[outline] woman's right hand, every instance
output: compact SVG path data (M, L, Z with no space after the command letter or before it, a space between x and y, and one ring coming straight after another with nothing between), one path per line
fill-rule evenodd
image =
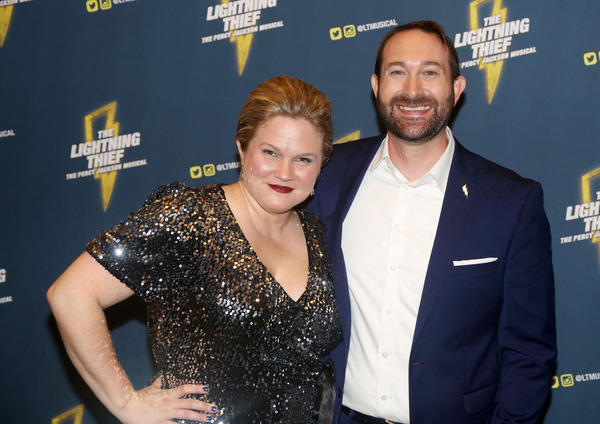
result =
M211 404L198 399L186 397L191 394L205 396L208 392L208 386L188 384L169 389L161 389L161 381L159 377L150 385L138 391L133 391L122 411L115 414L123 424L172 424L173 420L188 420L202 422L211 422L217 410L217 405Z

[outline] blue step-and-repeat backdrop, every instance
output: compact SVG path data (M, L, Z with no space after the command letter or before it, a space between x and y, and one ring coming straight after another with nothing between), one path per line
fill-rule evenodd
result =
M543 184L552 233L557 297L558 363L545 424L600 423L600 159L598 110L600 106L600 3L595 0L303 0L0 0L0 422L6 424L101 424L115 422L81 380L67 358L45 298L46 289L82 251L86 242L136 209L156 186L176 180L193 186L235 181L238 173L234 138L237 115L251 89L275 74L300 77L325 92L334 103L334 141L343 142L380 133L373 105L370 82L378 42L390 27L420 18L439 21L456 44L467 88L452 127L456 136L466 147ZM117 353L137 388L144 386L153 375L142 302L132 299L107 311Z

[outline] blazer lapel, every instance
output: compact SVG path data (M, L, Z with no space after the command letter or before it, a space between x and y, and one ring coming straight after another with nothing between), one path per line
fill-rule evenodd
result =
M458 245L462 231L468 220L467 208L469 204L468 194L469 188L469 179L475 169L469 158L469 152L456 141L456 145L435 239L426 276L413 339L413 344L418 338L429 316L446 276L450 270L454 257L454 253Z

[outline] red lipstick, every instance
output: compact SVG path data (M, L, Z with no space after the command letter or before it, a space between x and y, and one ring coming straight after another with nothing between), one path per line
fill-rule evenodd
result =
M293 190L292 188L285 186L277 185L273 184L269 184L269 187L276 192L280 193L285 194L292 192Z

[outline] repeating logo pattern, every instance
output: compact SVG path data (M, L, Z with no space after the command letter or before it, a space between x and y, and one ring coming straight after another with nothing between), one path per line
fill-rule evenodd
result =
M507 8L502 6L502 0L475 0L470 3L470 30L455 35L455 48L471 47L472 53L471 59L460 64L461 69L477 66L486 73L488 103L491 103L497 89L505 60L521 56L537 53L536 47L533 46L517 50L509 51L515 37L529 32L531 21L528 17L511 21L507 20ZM493 2L490 16L482 16L480 10L485 4Z
M86 3L86 7L87 11L91 13L96 12L100 10L108 10L112 8L112 4L111 0L87 0Z
M600 243L600 178L600 167L581 175L581 204L571 205L566 208L565 221L581 221L583 224L583 231L573 235L568 235L560 237L560 244L567 244L587 240L596 243Z
M126 150L140 146L141 142L141 134L137 132L125 134L120 134L120 123L115 120L117 103L115 100L84 117L85 142L71 145L70 159L86 158L87 169L66 174L66 179L71 180L79 178L92 176L100 181L103 209L107 210L111 198L118 171L147 165L146 158L123 163ZM104 126L100 128L93 128L97 122L104 122Z
M262 12L268 9L272 9L277 7L277 0L237 0L233 1L225 0L221 0L220 4L212 5L207 7L206 22L221 21L223 25L221 32L202 37L202 44L225 40L229 40L236 45L237 51L238 73L241 77L245 68L253 38L255 33L284 27L284 23L282 20L265 23L262 22Z
M551 388L556 389L560 387L569 388L574 386L579 383L594 382L600 382L600 372L594 372L590 373L583 373L574 375L570 373L563 374L559 376L553 376Z
M396 19L386 19L380 21L363 24L354 25L354 24L345 25L341 27L333 27L329 29L329 35L331 40L334 41L340 40L344 38L352 38L356 37L358 33L381 29L385 29L391 27L398 26Z

